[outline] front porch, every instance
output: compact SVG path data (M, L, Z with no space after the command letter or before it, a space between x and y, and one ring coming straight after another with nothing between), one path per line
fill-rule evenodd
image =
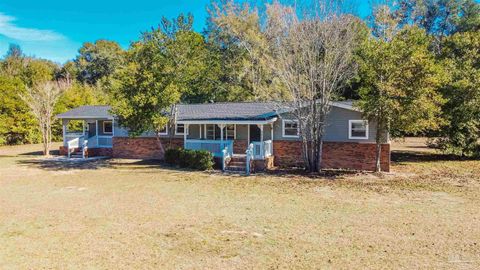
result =
M220 161L224 170L232 169L249 171L250 162L253 162L254 167L258 167L264 169L272 166L273 162L265 162L273 159L273 141L274 133L273 123L276 119L271 120L253 121L248 122L240 121L234 121L228 122L224 121L218 122L207 121L185 122L179 121L175 129L176 135L180 135L178 131L183 131L184 143L184 148L194 150L205 150L211 152L214 157ZM257 163L265 165L256 166Z
M63 119L62 123L63 127L63 146L60 152L70 157L78 157L85 158L89 156L109 156L111 152L114 133L114 119L107 119L103 118L101 119Z

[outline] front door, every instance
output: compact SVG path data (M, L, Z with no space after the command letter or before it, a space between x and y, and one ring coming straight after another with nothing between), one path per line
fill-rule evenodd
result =
M88 138L90 138L96 136L96 124L95 122L93 123L88 123Z
M250 133L250 142L260 142L261 140L261 133L260 128L256 125L249 125Z

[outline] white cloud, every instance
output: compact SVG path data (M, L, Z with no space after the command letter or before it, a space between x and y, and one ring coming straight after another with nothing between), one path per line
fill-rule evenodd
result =
M64 36L51 30L44 30L32 28L25 28L16 26L14 22L17 18L0 13L0 35L3 35L9 38L21 41L53 41L65 39Z

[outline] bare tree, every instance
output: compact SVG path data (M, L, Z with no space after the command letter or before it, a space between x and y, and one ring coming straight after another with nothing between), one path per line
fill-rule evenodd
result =
M279 80L286 91L287 95L281 92L278 96L271 95L271 99L276 99L281 107L289 112L298 120L300 133L303 144L303 156L307 170L311 172L319 172L321 168L323 140L327 116L331 108L332 101L343 88L344 84L354 75L353 52L356 35L356 22L354 17L344 13L344 7L340 1L326 0L315 2L312 6L283 5L278 2L266 5L265 18L257 20L264 23L262 30L262 40L268 44L268 53L264 53L259 56L267 64L275 78ZM255 44L240 34L242 28L238 26L238 20L230 19L226 17L244 13L225 12L217 19L226 30L251 46Z
M35 84L33 87L27 87L25 93L19 96L29 106L32 113L37 120L39 129L42 135L43 153L45 156L49 156L50 152L52 137L52 123L54 120L54 108L59 98L69 86L69 82L66 80L62 80L58 81L48 81Z

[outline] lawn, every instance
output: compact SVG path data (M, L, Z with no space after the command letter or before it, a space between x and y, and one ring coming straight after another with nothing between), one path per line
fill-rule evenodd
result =
M480 265L480 161L454 160L433 153L416 142L393 145L396 150L392 173L382 175L364 174L350 174L321 178L287 175L259 175L247 177L175 170L158 164L131 160L107 160L81 164L68 164L44 160L35 155L41 146L0 147L0 269L284 269L297 268L370 269L401 268L479 269Z

